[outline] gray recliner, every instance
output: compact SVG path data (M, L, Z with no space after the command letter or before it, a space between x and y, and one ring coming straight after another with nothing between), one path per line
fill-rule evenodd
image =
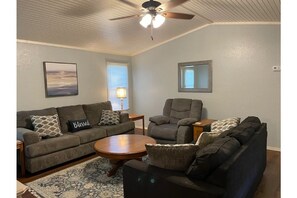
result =
M163 115L154 116L149 118L150 122L148 126L148 136L154 138L158 143L171 144L178 144L189 143L193 141L193 129L192 124L196 122L201 120L202 108L203 104L201 100L196 100L181 98L177 98L175 99L167 99L164 106L163 111Z

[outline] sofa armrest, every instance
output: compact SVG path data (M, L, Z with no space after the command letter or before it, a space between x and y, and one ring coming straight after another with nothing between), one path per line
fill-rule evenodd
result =
M121 112L120 117L120 123L122 123L130 121L129 116L129 115L130 114L126 113Z
M156 124L157 125L166 124L170 122L170 118L166 116L160 115L156 116L154 116L149 118L149 122L150 121Z
M182 126L188 126L193 124L199 120L195 118L185 118L180 120L179 120L177 124L179 126L177 127Z
M17 128L17 139L23 141L25 145L25 146L36 143L40 141L40 137L38 136L37 132L35 132L29 129L23 128Z
M224 189L208 183L201 181L193 180L188 178L183 172L175 171L168 170L152 166L140 161L136 160L130 160L124 164L123 173L124 197L146 197L144 198L153 197L182 197L193 198L199 197L206 198L221 197L224 193Z

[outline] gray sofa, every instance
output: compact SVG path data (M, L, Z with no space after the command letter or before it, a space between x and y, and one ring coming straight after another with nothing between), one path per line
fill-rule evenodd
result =
M154 138L158 143L165 144L176 144L189 143L193 141L193 128L192 124L198 121L200 121L201 117L202 110L203 104L201 100L195 100L184 98L176 98L174 99L167 99L164 106L162 115L154 116L149 118L150 122L148 126L148 136Z
M127 113L121 113L120 118L120 123L116 125L106 126L97 126L101 118L101 114L102 110L113 110L110 101L99 103L59 107L55 108L49 108L40 110L26 111L21 111L17 112L17 139L24 142L25 156L25 162L26 170L32 173L34 173L63 163L95 152L93 147L95 142L100 139L109 136L127 133L134 133L135 123L130 121ZM30 116L33 115L53 115L58 113L61 131L63 134L62 136L45 139L39 137L32 124ZM78 120L81 119L87 119L92 127L90 128L75 132L70 132L68 124L68 120Z
M262 178L266 165L267 129L267 123L261 123L258 117L250 116L240 123L237 127L230 129L225 137L221 137L217 139L212 143L203 148L198 150L192 164L185 172L165 169L154 166L141 161L131 160L124 164L123 173L124 197L128 198L141 197L148 198L152 197L157 198L169 197L174 198L180 198L184 197L191 198L197 197L202 198L252 198Z

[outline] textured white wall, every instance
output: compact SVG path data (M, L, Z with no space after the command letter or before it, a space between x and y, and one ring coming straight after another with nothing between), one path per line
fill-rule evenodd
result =
M211 25L148 51L132 57L133 87L133 108L136 113L145 114L146 126L148 125L148 117L161 114L164 103L167 98L173 98L177 97L199 99L203 101L205 110L203 116L208 118L221 119L233 116L237 116L243 119L250 115L258 116L262 122L268 123L268 146L273 147L280 148L280 72L272 72L272 66L276 65L280 65L280 25ZM178 93L177 63L181 62L201 61L200 60L213 60L213 93Z
M130 66L131 57L112 55L84 51L80 50L56 47L34 44L23 43L17 42L17 111L24 110L29 110L78 104L85 104L106 101L107 97L106 70L106 61L110 60L114 61L127 62ZM69 96L46 98L45 93L45 89L43 67L43 61L64 62L76 63L77 65L78 83L79 95L75 96ZM130 104L132 107L132 98ZM132 88L132 81L130 85Z

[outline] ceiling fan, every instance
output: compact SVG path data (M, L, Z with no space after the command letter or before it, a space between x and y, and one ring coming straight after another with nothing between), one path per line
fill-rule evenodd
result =
M140 21L140 23L143 27L147 28L149 25L151 28L157 28L161 26L164 22L165 18L184 19L188 20L192 19L195 15L190 14L171 12L166 11L186 2L187 0L170 0L162 4L161 3L157 1L151 0L144 2L141 6L127 0L117 0L119 1L134 8L138 9L142 11L142 14L139 14L121 17L109 19L112 20L117 20L135 17L143 17Z

